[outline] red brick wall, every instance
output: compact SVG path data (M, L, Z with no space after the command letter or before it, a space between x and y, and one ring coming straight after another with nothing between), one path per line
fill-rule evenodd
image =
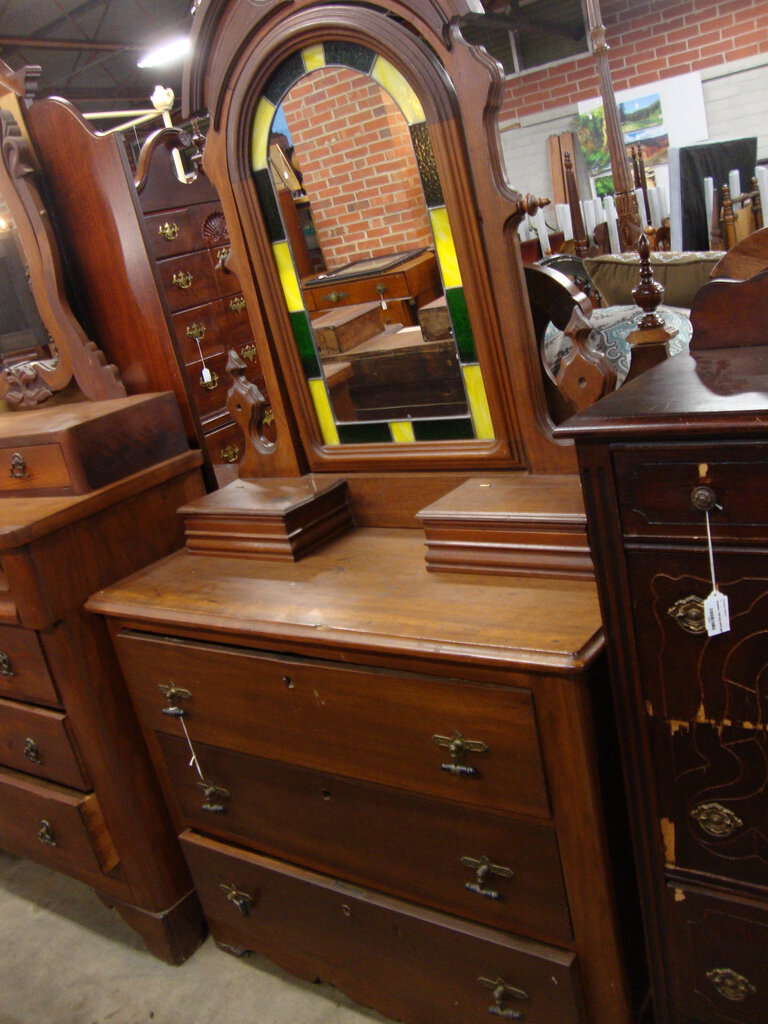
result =
M602 0L601 9L610 51L609 61L614 89L620 90L768 52L768 0ZM501 119L502 125L520 118L598 96L599 85L593 56L586 55L542 70L525 73L508 81Z
M291 89L284 102L284 110L311 207L327 270L367 256L433 244L433 240L407 124L391 98L374 82L358 72L334 66L307 75Z

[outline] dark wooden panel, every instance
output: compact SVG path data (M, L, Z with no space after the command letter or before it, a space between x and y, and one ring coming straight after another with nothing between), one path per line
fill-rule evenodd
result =
M286 658L268 657L243 650L122 633L117 639L118 652L139 713L148 729L180 735L178 721L162 712L169 704L158 688L172 683L190 690L192 697L183 703L187 728L194 740L312 768L453 800L465 804L549 816L549 805L532 699L529 690L476 684ZM458 730L467 740L485 743L487 751L466 754L465 766L476 770L476 775L454 774L440 767L451 762L449 751L433 743L433 735L452 737Z
M523 1012L527 1024L580 1024L584 1020L574 955L431 912L185 832L182 842L215 939L227 946L258 951L305 978L328 982L387 1016L417 1024L481 1024L496 1007L494 988L500 979L521 992L500 1000L502 1010ZM245 916L224 890L231 885L250 898Z
M245 841L256 849L364 885L496 927L568 945L572 936L555 834L552 829L422 799L402 792L353 783L325 773L316 773L196 743L195 752L204 776L221 790L207 797L191 761L186 740L161 734L160 740L174 792L188 826ZM491 871L478 886L477 867L463 865L462 857L481 858L512 872L511 878Z
M72 738L66 714L5 700L0 700L0 764L82 790L88 790L90 786L82 760Z

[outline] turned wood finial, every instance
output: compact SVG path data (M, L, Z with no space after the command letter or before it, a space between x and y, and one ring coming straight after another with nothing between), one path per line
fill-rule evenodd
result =
M733 209L733 202L730 191L729 185L725 184L722 187L722 210L723 232L723 239L726 250L730 250L736 243L736 220Z
M638 243L638 251L640 258L639 284L632 291L633 301L643 310L644 314L637 326L641 329L663 328L665 324L663 318L655 311L662 301L665 287L654 279L650 258L650 245L647 236L642 234Z

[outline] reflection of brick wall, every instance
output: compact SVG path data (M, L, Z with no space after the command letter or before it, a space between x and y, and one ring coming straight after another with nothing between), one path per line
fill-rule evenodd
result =
M622 90L693 71L699 71L729 62L768 52L768 0L601 0L601 9L610 51L609 61L614 89ZM501 119L502 123L589 99L600 94L593 56L585 55L541 70L528 72L508 80Z
M377 84L360 73L334 66L307 75L291 89L283 104L304 186L310 198L313 217L328 270L367 256L430 245L433 241L408 127L398 108Z

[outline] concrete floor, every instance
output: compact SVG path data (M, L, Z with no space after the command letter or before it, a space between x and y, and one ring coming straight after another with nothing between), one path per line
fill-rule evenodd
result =
M331 987L299 982L256 955L241 960L221 952L209 938L187 963L179 967L167 966L145 952L139 937L82 884L0 850L0 1024L384 1024L381 1016L356 1006Z

